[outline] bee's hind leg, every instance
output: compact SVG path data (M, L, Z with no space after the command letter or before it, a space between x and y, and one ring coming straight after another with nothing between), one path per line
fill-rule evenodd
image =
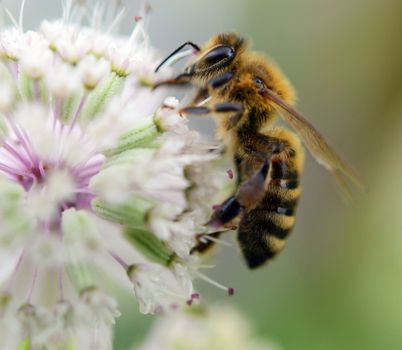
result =
M219 208L214 214L211 219L211 220L206 224L215 228L221 227L236 218L241 212L244 209L250 210L257 206L262 199L265 193L265 182L270 168L269 161L266 161L263 165L251 178L240 185L236 194L228 198Z
M198 239L198 243L191 251L191 253L203 253L211 248L222 233L233 230L237 228L235 225L229 226L241 213L245 209L250 209L258 204L264 194L265 180L269 171L269 163L267 160L263 165L250 179L242 184L235 195L231 196L222 203L215 211L210 221L206 225L206 226L215 230L220 229L219 231L201 234ZM208 237L212 237L212 239L208 239Z

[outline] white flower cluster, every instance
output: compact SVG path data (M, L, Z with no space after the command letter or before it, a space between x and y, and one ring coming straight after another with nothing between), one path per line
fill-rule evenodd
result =
M111 349L111 326L119 313L116 301L105 291L105 276L122 280L133 288L142 312L154 314L190 304L200 296L193 289L193 279L198 276L209 279L198 271L199 263L189 252L196 242L196 235L208 218L202 193L191 173L198 173L205 163L215 157L198 146L198 135L186 126L186 120L177 114L177 99L169 98L162 102L161 96L145 86L144 81L153 78L151 73L156 64L152 51L143 44L144 31L140 20L130 38L119 38L76 24L65 16L64 20L42 23L38 31L24 31L19 27L0 31L0 315L0 349ZM204 184L210 174L203 172Z
M172 314L156 322L147 337L143 345L138 348L141 350L180 350L184 349L189 350L221 350L225 349L236 350L278 350L282 348L277 345L256 336L253 331L250 323L245 316L235 309L226 305L215 305L209 309L196 308L185 313L176 314Z

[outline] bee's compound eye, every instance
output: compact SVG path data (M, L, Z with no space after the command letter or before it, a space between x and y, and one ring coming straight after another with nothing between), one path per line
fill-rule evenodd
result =
M228 46L219 46L215 48L214 48L207 53L204 58L205 62L208 64L212 65L220 62L224 60L229 60L233 59L235 55L235 51L232 47Z
M258 77L255 77L253 78L254 82L259 89L261 90L265 88L266 88L265 84L262 79Z

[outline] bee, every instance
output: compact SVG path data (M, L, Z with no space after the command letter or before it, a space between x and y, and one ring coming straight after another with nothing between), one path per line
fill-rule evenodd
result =
M347 179L359 187L363 187L361 180L348 164L343 161L321 135L293 106L295 101L293 88L278 67L263 55L249 50L247 40L233 33L224 33L212 37L202 48L191 42L185 43L173 52L156 68L156 72L169 61L184 56L180 51L187 46L191 46L194 56L183 72L171 79L158 82L154 88L165 85L177 86L182 85L191 85L196 87L197 91L191 103L179 111L183 114L214 115L217 126L217 136L223 140L227 150L233 159L237 176L237 188L234 194L224 201L214 213L208 225L215 228L227 226L234 222L238 223L237 237L244 257L250 269L259 267L280 252L284 247L288 236L295 224L295 210L301 193L300 178L303 169L304 157L302 142L316 160L335 176L342 187L348 191ZM194 247L193 252L202 252L210 248L214 240L200 242ZM295 132L273 125L278 115L293 128ZM216 237L220 235L218 231L211 236Z

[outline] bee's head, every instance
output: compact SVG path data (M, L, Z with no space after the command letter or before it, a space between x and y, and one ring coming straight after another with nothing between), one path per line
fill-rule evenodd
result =
M225 34L220 34L211 38L194 58L194 60L186 67L185 72L191 75L196 79L203 81L214 78L223 72L232 69L241 53L246 49L247 44L244 39L232 33L223 33Z
M156 70L157 71L169 61L179 57L183 57L183 53L178 53L184 46L191 45L193 49L190 53L194 53L194 57L187 66L181 76L193 81L199 80L204 82L207 80L215 77L223 72L232 68L240 54L246 49L247 45L244 39L233 33L224 33L213 37L200 49L196 44L189 42L185 43L175 50L160 63Z

